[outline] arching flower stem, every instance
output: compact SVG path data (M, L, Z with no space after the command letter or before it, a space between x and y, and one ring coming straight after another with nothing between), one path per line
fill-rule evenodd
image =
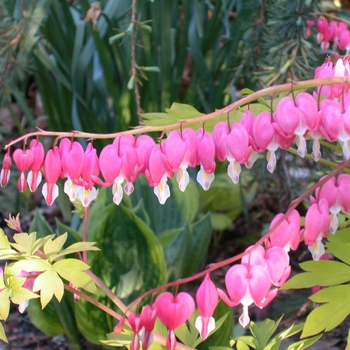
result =
M6 149L14 144L23 140L25 143L27 139L31 137L42 136L46 137L50 136L57 137L57 140L64 137L71 138L104 139L110 139L123 136L154 132L166 132L183 127L205 122L214 119L220 115L229 113L231 111L248 104L262 97L279 93L291 91L291 84L287 83L263 89L246 96L239 100L221 109L215 111L211 113L164 126L150 126L138 127L131 130L108 134L103 134L89 133L77 131L65 132L54 132L41 130L29 133L12 141L4 147ZM324 85L341 84L350 84L350 77L333 77L329 78L315 79L298 82L293 82L293 91L304 90Z

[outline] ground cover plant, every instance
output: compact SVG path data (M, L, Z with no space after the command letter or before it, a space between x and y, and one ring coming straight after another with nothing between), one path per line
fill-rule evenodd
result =
M39 88L49 130L27 130L17 122L23 135L6 142L0 177L0 185L5 188L15 176L16 192L40 193L49 208L59 200L70 226L57 220L54 230L37 210L28 230L23 230L18 216L9 215L8 226L16 232L11 239L0 230L0 259L6 262L0 273L0 319L6 323L11 303L28 312L33 323L50 335L65 333L73 348L79 348L79 333L93 344L109 347L187 349L196 348L279 349L283 339L299 334L300 338L287 349L305 349L342 322L349 314L349 240L350 184L349 61L350 35L346 23L332 15L327 17L316 14L317 2L267 2L263 9L268 25L259 35L246 22L255 18L254 2L173 2L170 9L163 8L164 32L178 27L166 25L183 17L189 36L173 31L170 51L161 52L170 42L156 30L158 22L146 22L151 17L158 18L157 6L171 6L165 1L134 2L110 1L100 4L39 1L29 4L37 24L28 31L15 31L7 21L4 30L12 39L2 52L2 65L9 65L14 56L17 60L12 71L2 70L3 88L1 97L11 110L10 98L15 98L24 108L31 129L37 122L21 96L21 84L29 78L27 64L35 64L34 79ZM286 152L322 165L325 170L314 183L307 182L285 212L274 215L266 233L242 253L198 270L212 238L213 228L225 229L244 209L244 203L250 195L240 184L248 179L257 162L264 162L268 173L274 173ZM313 287L315 292L309 299L318 304L304 322L276 332L281 319L252 322L249 307L265 308L284 289ZM305 81L312 57L301 64L307 49L313 52L316 40L321 50L339 50L314 68L311 78ZM313 260L301 264L302 272L291 278L290 251L295 251L301 243L306 245ZM25 25L27 19L24 2L5 3L3 15ZM234 335L232 308L239 305L241 313L237 321L244 327L249 327L251 335ZM239 74L245 77L244 84L257 90L241 89L242 98L230 101ZM210 277L213 272L225 267L225 290L217 287ZM250 57L249 52L258 39L266 43L260 47L270 53L263 58ZM62 42L52 35L54 27L67 37L70 55L60 55ZM240 59L230 57L239 69L234 73L230 69L227 55L230 50L241 53ZM187 59L195 61L187 87L183 82ZM183 289L186 284L196 280L200 283L193 296ZM248 77L242 73L255 65L260 67L259 73ZM220 201L229 195L240 199L237 206ZM159 44L161 60L153 49L150 38ZM193 54L172 49L189 45ZM152 74L157 74L157 88L152 88ZM264 64L266 57L274 57L269 68ZM281 55L276 58L274 47L281 47ZM117 24L118 32L114 34L110 20ZM0 339L8 341L1 325ZM306 206L305 216L295 209ZM204 33L205 22L210 23L210 31ZM23 51L29 55L28 62L22 59ZM282 31L282 23L287 26L294 30ZM238 14L237 20L231 18L231 10ZM229 37L239 27L240 35ZM170 61L164 56L173 51ZM37 39L39 31L46 40ZM288 77L290 82L277 85ZM114 82L115 73L121 80Z

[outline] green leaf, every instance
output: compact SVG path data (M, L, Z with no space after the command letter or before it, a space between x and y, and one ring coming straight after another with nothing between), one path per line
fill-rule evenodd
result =
M175 329L175 334L182 343L192 348L196 348L197 345L201 342L201 338L199 338L199 334L197 329L194 326L196 318L200 315L196 309L195 311L191 316L187 323L188 323L189 327L185 323L183 324L179 327ZM198 338L198 343L197 341Z
M100 251L100 249L99 248L94 246L96 243L97 242L78 242L71 245L65 249L63 250L58 254L57 253L57 257L61 257L65 255L72 254L77 252L88 251Z
M171 109L166 109L166 112L171 115L176 117L178 120L182 120L194 118L203 115L203 113L202 113L197 110L192 106L187 104L173 103L170 108Z
M91 293L96 294L96 287L90 276L85 273L84 271L89 269L89 266L80 260L76 259L63 259L54 263L53 267L58 274L63 278L72 283L78 288L82 288Z
M311 261L305 262L300 264L300 268L309 272L301 273L293 277L284 284L281 288L283 290L287 289L304 288L309 288L315 286L329 286L346 282L350 280L350 266L340 262L328 260L321 260L319 261Z
M64 293L64 288L63 283L54 268L52 267L39 275L35 280L33 287L33 291L36 292L40 291L40 299L42 308L44 308L53 297L54 295L59 302L62 298Z
M257 350L263 350L266 345L267 345L269 340L272 336L273 334L276 330L283 316L278 320L276 322L268 318L259 324L257 324L252 321L250 324L250 330L253 336L256 338L257 342Z
M193 274L203 260L208 250L212 235L212 229L210 217L210 213L208 213L203 216L197 221L190 226L191 232L189 253L187 255L183 269L183 276L188 276Z
M131 203L129 207L130 209L137 206L142 199L145 209L148 215L150 227L158 237L165 231L172 229L176 229L183 228L187 222L192 223L199 209L199 203L198 190L192 179L190 182L185 192L181 192L175 179L168 179L171 195L164 205L160 205L157 198L154 194L153 189L148 184L146 178L140 177L134 185L135 189L130 197Z
M0 292L0 320L5 320L8 318L10 307L10 293L8 289L6 288L1 291Z
M223 302L219 301L213 316L216 321L216 331L211 334L207 339L199 344L198 347L199 350L205 350L211 347L216 346L214 347L221 346L228 346L232 338L233 332L233 326L234 322L232 308L227 305Z
M41 308L40 301L35 299L30 301L28 306L26 310L28 314L31 321L34 325L36 327L44 333L48 335L53 336L58 335L64 333L62 325L58 317L54 307L52 303L48 303L44 309Z
M67 239L67 233L64 234L59 236L54 239L49 239L45 244L43 248L44 252L49 259L51 261L52 261L57 257L57 253L61 250Z
M333 254L335 257L349 265L350 265L350 258L349 253L350 249L350 245L349 243L341 242L330 242L330 241L326 243L327 253Z
M11 246L21 253L32 255L34 254L33 247L36 241L36 232L33 232L29 234L25 233L19 233L14 235L13 238L16 243L11 243Z
M90 212L87 235L89 240L96 241L103 254L89 254L88 259L91 270L113 291L120 297L119 292L123 296L122 301L127 304L146 291L165 283L166 277L165 263L161 245L151 228L135 214L133 210L122 205L116 206L112 201L112 194L110 190L101 189L97 200L92 207ZM80 331L91 342L98 344L100 339L104 339L105 335L114 327L114 320L105 313L81 299L75 306L76 319ZM101 292L97 297L99 301L112 308L116 306ZM124 284L119 289L120 283Z
M322 336L322 334L312 337L307 339L301 340L292 344L288 346L285 350L301 350L306 349L319 340Z
M0 321L0 340L4 341L4 342L8 343L8 340L5 333L2 323Z
M301 336L302 338L309 337L324 331L328 331L334 328L342 322L350 313L350 285L341 285L339 286L334 286L323 289L310 297L312 301L323 304L313 310L308 316Z
M0 227L0 253L2 253L2 250L10 250L11 248L10 244L7 237L2 229Z
M38 237L43 238L54 234L51 228L46 221L44 217L39 211L40 210L36 209L35 214L31 223L29 230L29 232L36 232Z
M47 261L39 258L34 258L34 257L30 260L21 260L12 264L9 268L12 274L15 275L19 274L21 271L32 272L39 271L37 272L45 271L52 268L51 264Z

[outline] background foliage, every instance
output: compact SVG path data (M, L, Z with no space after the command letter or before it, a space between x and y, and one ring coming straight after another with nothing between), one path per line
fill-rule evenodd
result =
M124 130L139 123L141 109L146 122L153 112L163 112L175 102L190 104L198 114L211 112L239 98L241 88L249 88L253 90L285 81L312 78L314 68L322 62L322 57L313 37L305 39L305 21L321 10L319 0L281 0L190 0L139 0L136 4L136 20L132 22L132 0L104 0L98 3L86 0L3 0L0 4L0 107L7 111L9 118L0 120L1 143L9 137L40 127L50 130L76 130L104 133ZM104 253L103 257L96 253L89 255L89 262L93 269L115 293L128 303L141 293L160 284L191 274L199 267L209 245L213 227L218 230L226 230L243 210L247 216L246 206L255 194L257 183L246 177L241 185L236 186L219 175L227 170L222 165L211 190L205 193L192 184L185 194L180 193L172 181L172 195L164 207L160 206L150 188L141 181L136 184L135 193L118 208L111 202L110 193L102 190L91 212L88 239L96 242ZM78 330L89 340L95 343L113 328L112 319L83 302L76 305L66 297L63 306L52 303L42 312L33 301L29 309L29 314L36 325L49 334L65 333L71 342L78 348L79 339ZM57 234L69 231L70 243L81 240L81 223L75 214L72 218L65 202L60 204L66 223L57 222ZM43 234L52 233L52 229L38 213L30 228ZM227 340L232 329L233 320L228 318L222 330ZM94 144L100 149L106 141L99 141ZM107 297L100 295L100 300L107 303ZM133 76L133 69L137 70L137 77ZM48 324L44 318L54 320Z

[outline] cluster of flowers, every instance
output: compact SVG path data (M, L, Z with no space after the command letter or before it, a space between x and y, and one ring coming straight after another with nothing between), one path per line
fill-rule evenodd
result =
M247 254L243 256L240 263L232 266L227 272L225 278L225 283L228 295L222 290L216 287L207 274L196 293L196 303L200 312L194 324L203 340L215 329L215 321L213 317L219 298L231 307L242 304L243 312L239 319L240 324L245 328L250 322L248 307L253 304L260 308L266 307L277 294L279 288L289 277L291 270L288 251L297 249L302 238L309 248L315 260L328 258L326 257L322 242L323 237L327 237L328 232L335 233L338 227L337 215L341 210L350 213L350 199L348 195L350 188L350 175L342 174L337 178L331 178L321 187L316 190L315 197L311 197L311 205L306 215L304 227L301 231L300 214L294 209L287 218L280 222L284 215L280 213L271 221L270 230L275 229L265 242L265 246L252 246L246 249ZM195 302L191 295L185 292L174 295L168 292L160 293L154 304L145 306L141 314L129 313L128 320L134 334L130 349L139 350L140 346L139 334L142 330L142 349L147 349L152 342L152 331L157 317L169 330L166 345L169 350L175 349L176 343L175 329L187 321L191 316L195 308ZM123 328L124 320L114 328L115 333L119 334Z
M166 180L175 174L180 190L184 192L190 179L186 168L201 165L196 179L206 191L214 179L215 157L220 161L228 160L228 174L234 183L238 183L242 164L250 169L260 153L267 151L268 171L273 172L276 166L276 153L277 148L288 149L295 140L298 147L298 153L302 158L307 154L306 136L314 139L312 156L316 162L321 158L320 139L325 138L330 142L340 141L345 159L350 159L350 97L349 86L344 84L319 87L314 95L304 92L300 93L295 97L285 96L278 103L275 111L264 111L255 116L247 108L240 121L232 124L225 122L216 123L212 135L200 127L197 132L189 128L180 131L174 130L169 133L167 139L158 144L150 137L144 134L136 138L132 135L117 137L112 144L105 146L99 156L90 142L85 150L78 142L64 139L45 155L43 145L36 139L31 140L29 149L16 149L12 157L20 172L18 187L23 192L28 186L31 191L35 191L41 180L41 171L43 167L45 180L42 191L48 205L52 204L58 194L57 182L59 178L67 178L64 189L72 202L78 198L86 208L97 195L95 184L102 186L112 186L113 200L116 204L120 204L124 192L129 195L134 191L133 183L140 174L144 174L162 205L171 194ZM315 78L348 76L350 72L349 60L338 59L335 65L330 59L315 70ZM8 152L4 158L3 165L0 176L0 186L6 186L10 174L11 158ZM101 172L104 181L98 176ZM319 102L321 96L327 97Z
M339 50L344 50L349 54L350 46L350 33L345 22L333 20L329 22L325 17L322 16L316 19L317 39L318 43L321 44L321 48L324 52L332 46L332 50L341 49ZM307 30L306 35L308 38L311 34L311 29L315 24L315 22L311 20L306 21L307 26Z

